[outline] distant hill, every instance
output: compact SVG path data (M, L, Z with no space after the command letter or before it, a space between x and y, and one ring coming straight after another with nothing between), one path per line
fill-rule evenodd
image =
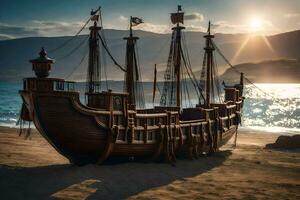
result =
M84 80L86 76L87 58L80 67L78 64L87 51L87 46L82 46L78 48L83 41L87 39L87 35L80 35L74 39L63 48L59 49L55 52L51 51L71 38L69 37L36 37L6 40L0 41L0 81L13 81L22 79L24 77L33 75L30 64L27 60L37 57L41 47L45 47L48 52L48 56L57 60L50 75L75 80ZM250 38L245 34L216 34L215 38L215 42L229 60L234 60L234 64L248 62L256 62L281 58L294 59L300 59L300 31L294 31L266 37L256 36ZM134 34L140 37L138 44L138 52L143 80L153 80L153 67L156 62L158 65L158 73L161 79L165 68L165 64L167 60L170 42L170 34L160 34L142 31L134 31ZM185 32L185 37L193 69L198 75L202 65L204 41L204 33L198 32ZM122 38L128 35L128 31L118 30L105 30L105 34L108 45L113 55L120 64L124 66L125 58L125 42ZM107 67L107 74L109 79L118 80L123 79L124 74L114 66L108 57L103 60ZM223 72L226 70L225 63L221 61L220 56L217 56L218 66L220 67L219 71ZM236 52L240 52L239 55L235 57ZM239 51L243 45L245 47ZM246 39L249 42L245 43ZM270 67L271 72L273 67Z
M300 60L292 59L281 59L277 60L272 60L255 63L247 63L241 64L234 66L235 69L244 73L252 82L263 83L289 83L291 82L296 83L300 83ZM234 69L231 68L226 70L226 72L220 77L227 82L237 82L240 78L239 74L236 73Z

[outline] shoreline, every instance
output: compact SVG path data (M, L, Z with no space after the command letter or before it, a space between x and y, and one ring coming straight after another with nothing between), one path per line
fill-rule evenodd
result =
M268 133L240 130L236 148L232 147L233 141L221 148L220 151L210 156L203 156L196 160L178 159L174 166L167 163L143 162L136 162L130 159L128 162L98 165L88 165L80 167L69 164L68 160L59 154L35 131L26 141L23 136L19 136L16 128L0 127L0 195L2 199L108 199L218 199L300 199L300 149L289 150L283 149L267 149L265 145L274 143L281 134L275 133Z
M300 134L300 128L295 128L277 127L269 127L251 126L239 126L239 131L243 132L241 133L251 132L255 131L263 134L271 134L288 135L293 135ZM7 124L1 124L0 122L0 130L3 129L9 128L10 129L19 129L19 126L15 125ZM31 129L35 129L34 125L32 125Z

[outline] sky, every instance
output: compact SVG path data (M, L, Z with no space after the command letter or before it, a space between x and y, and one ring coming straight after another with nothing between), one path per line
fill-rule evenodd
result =
M171 28L170 13L175 12L178 4L182 5L183 10L185 13L185 24L187 31L205 31L209 20L212 21L214 32L219 33L243 33L260 32L261 34L268 35L300 29L300 0L50 0L0 0L0 39L8 39L24 37L45 36L54 36L75 35L80 28L89 17L90 9L102 6L103 26L107 29L117 29L124 30L128 28L128 17L133 16L142 18L145 23L134 28L159 33L169 33Z

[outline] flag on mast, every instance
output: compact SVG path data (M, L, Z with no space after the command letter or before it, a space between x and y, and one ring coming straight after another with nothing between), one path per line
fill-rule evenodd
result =
M178 12L181 11L182 11L182 6L180 5L178 5Z
M131 26L136 26L142 23L144 23L143 20L137 17L131 17Z
M99 5L98 9L95 10L95 12L92 8L90 15L94 15L99 11L100 12L101 7Z

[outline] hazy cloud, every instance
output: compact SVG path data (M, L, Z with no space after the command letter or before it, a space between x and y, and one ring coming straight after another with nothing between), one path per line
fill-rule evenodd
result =
M166 25L157 24L147 23L143 23L135 27L135 29L139 29L140 30L152 32L164 34L165 33L170 33L171 31L171 30L170 26Z
M300 13L288 13L284 14L284 17L289 19L293 18L297 18L300 17Z
M204 32L208 29L202 26L188 25L187 24L186 29L187 31L198 32Z
M119 20L122 22L127 22L128 21L128 17L122 16L123 15L119 16Z
M0 34L0 40L4 40L13 39L16 38L9 35L4 34Z
M53 36L60 35L72 35L74 34L83 27L84 23L82 22L72 22L54 21L40 21L36 20L32 22L35 24L33 25L35 30L36 29L41 35L50 34Z
M215 22L212 23L212 31L215 32L221 32L228 33L239 32L243 33L248 31L246 26L244 25L242 25L232 24L227 21L223 20Z
M204 21L204 16L202 14L198 13L193 13L191 14L185 15L184 18L185 20L189 20L200 21L200 22Z
M12 25L7 24L3 23L0 23L0 33L1 35L6 37L9 38L24 37L33 36L38 34L38 31L34 29L31 27L24 26Z
M56 36L73 35L85 24L82 22L70 22L48 21L41 21L35 20L29 25L20 26L18 25L11 25L3 23L0 23L0 35L2 39L6 38L8 39L24 37L45 36Z
M223 20L222 20L220 21L219 21L212 23L212 30L213 32L226 33L247 33L251 32L251 28L249 24L233 24L227 21ZM270 21L266 20L262 20L262 33L267 34L271 34L281 31L276 27L275 27L273 23Z

